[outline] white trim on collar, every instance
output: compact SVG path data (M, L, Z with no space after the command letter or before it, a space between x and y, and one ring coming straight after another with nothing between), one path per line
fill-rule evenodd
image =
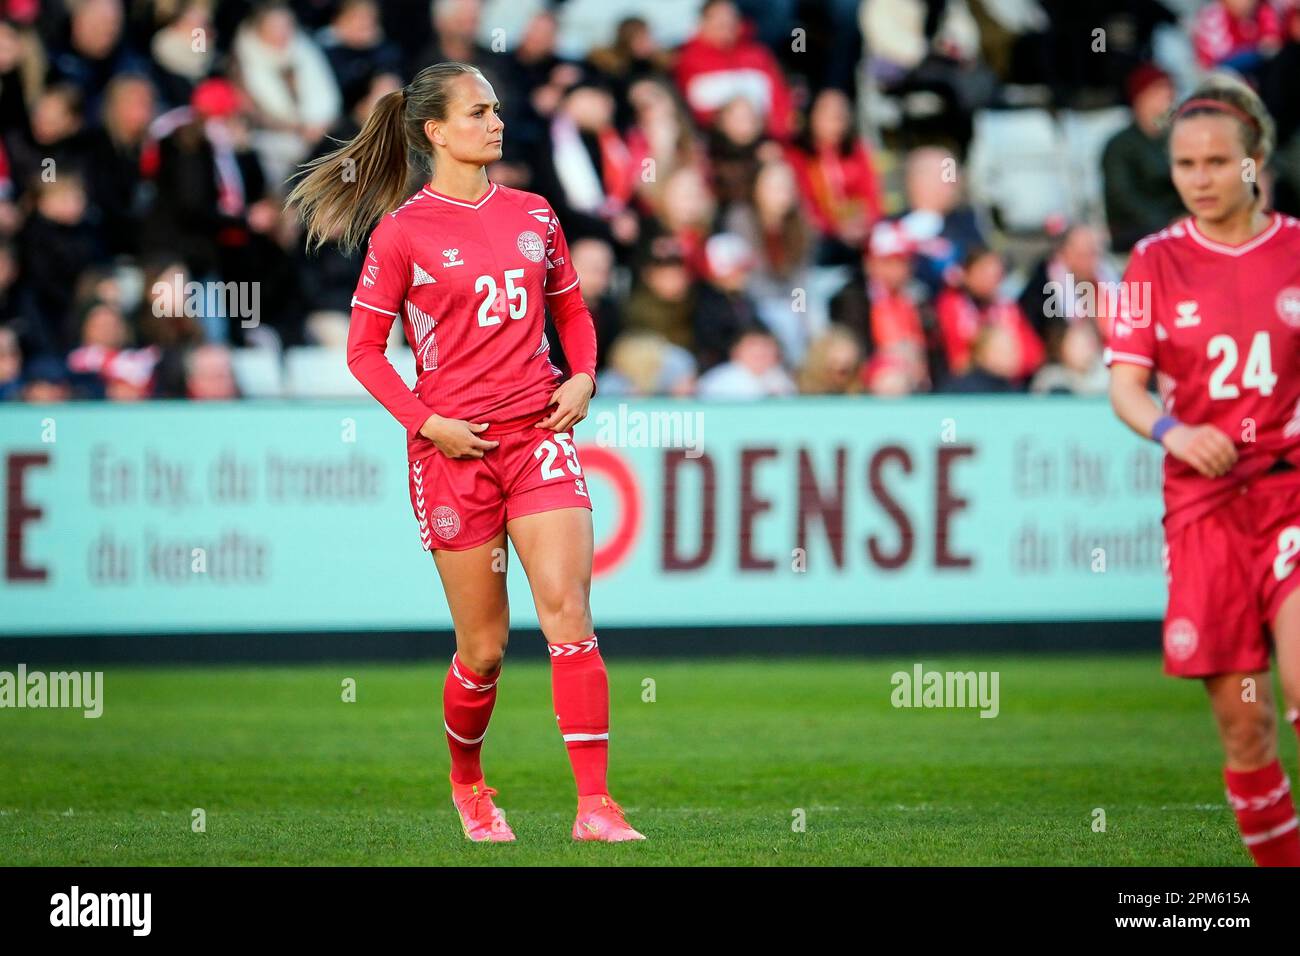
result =
M491 182L491 187L483 197L475 203L470 203L450 198L434 192L428 189L427 186L421 188L421 192L430 197L447 203L472 209L478 209L492 197L497 190L497 184Z
M1280 213L1274 211L1272 224L1262 232L1246 242L1236 246L1226 244L1210 240L1199 233L1195 226L1194 217L1189 217L1186 224L1188 234L1196 242L1203 247L1211 251L1230 256L1241 256L1260 246L1278 232L1282 226L1283 218Z

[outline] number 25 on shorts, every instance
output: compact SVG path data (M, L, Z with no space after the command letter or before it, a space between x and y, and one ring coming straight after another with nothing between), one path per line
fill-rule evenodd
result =
M554 434L554 439L543 439L534 450L533 457L541 462L541 476L544 481L567 477L565 472L554 465L562 450L564 457L564 463L569 473L577 477L575 481L579 494L586 495L585 484L581 477L582 471L576 452L568 433L560 432Z

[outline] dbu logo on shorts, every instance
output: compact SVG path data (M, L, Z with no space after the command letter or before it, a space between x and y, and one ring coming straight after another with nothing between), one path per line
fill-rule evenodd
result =
M442 540L449 540L453 538L460 532L461 524L460 519L455 510L450 507L443 505L434 509L431 515L432 529Z
M1193 622L1186 618L1179 618L1170 622L1166 628L1164 641L1166 651L1173 660L1184 661L1195 655L1198 643L1198 635L1197 630Z

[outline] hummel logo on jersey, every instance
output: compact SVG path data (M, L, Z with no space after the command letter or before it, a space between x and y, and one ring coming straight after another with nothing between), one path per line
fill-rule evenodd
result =
M459 251L457 248L444 249L442 255L449 261L443 263L443 268L462 265L464 264L463 260L458 259Z
M367 256L366 272L363 276L363 283L365 287L369 288L375 285L379 271L379 262L372 249Z
M414 277L412 283L412 288L417 287L432 283L436 283L436 279L433 277L417 263L414 263Z
M1174 322L1175 328L1184 328L1199 325L1201 318L1197 313L1198 303L1192 299L1188 301L1181 301L1176 304L1177 317Z

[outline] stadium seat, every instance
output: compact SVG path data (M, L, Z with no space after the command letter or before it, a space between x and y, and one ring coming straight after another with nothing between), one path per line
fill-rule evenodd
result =
M971 201L989 209L993 220L1007 233L1039 233L1050 218L1070 215L1072 194L1063 138L1050 113L1042 109L982 110L976 112L968 167Z
M298 346L287 350L285 356L285 395L300 398L326 398L363 396L367 394L362 386L347 368L345 351L317 346ZM385 355L407 385L413 387L416 380L414 356L407 348L389 350Z
M1103 193L1104 185L1101 173L1101 157L1108 141L1131 122L1131 112L1125 107L1114 107L1109 109L1065 112L1061 121L1069 167L1070 181L1074 185L1075 217L1100 222L1103 217L1104 198Z
M282 370L278 351L260 348L240 348L232 350L231 357L233 371L240 391L245 397L256 398L280 397L282 393Z
M364 389L347 368L345 351L316 346L301 346L288 349L285 354L286 395L294 397L352 397L364 395Z
M699 7L697 0L657 0L653 4L640 0L567 0L562 4L545 3L539 0L487 0L482 15L482 23L503 25L508 36L517 38L522 32L529 15L539 9L552 6L559 21L557 43L559 56L581 61L592 47L612 43L619 22L626 17L635 16L646 20L658 41L668 46L676 46L689 38Z

